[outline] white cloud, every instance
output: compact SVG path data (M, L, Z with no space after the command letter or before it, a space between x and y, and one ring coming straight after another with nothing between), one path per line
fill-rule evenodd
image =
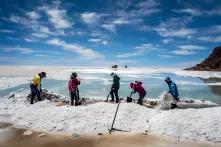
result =
M170 28L172 29L162 28L164 27L159 27L154 29L156 31L157 31L158 34L163 37L187 37L192 35L195 34L196 30L195 32L195 29L185 29L187 28L174 29Z
M32 39L33 37L40 38L47 38L52 35L53 36L66 35L64 31L65 30L58 29L60 30L51 31L48 27L41 25L39 21L37 20L28 20L28 19L24 17L14 16L16 15L11 15L10 20L10 21L15 23L22 24L25 28L29 28L32 29L32 34L31 32ZM35 40L37 40L36 38Z
M11 61L16 59L16 57L6 56L2 57L1 55L0 58L0 62L11 62Z
M26 18L14 15L11 15L9 19L10 21L15 23L25 25L26 26L31 25L32 21L28 21Z
M32 33L31 35L38 38L45 39L43 38L48 38L50 36L48 34L40 33Z
M86 12L81 14L81 19L82 19L84 23L91 25L94 25L99 24L101 16L102 15L97 14L99 13L93 12Z
M103 39L92 38L87 41L94 42L101 42L102 40Z
M219 8L215 8L209 11L205 11L206 14L211 15L221 15L221 7L217 7Z
M23 39L28 42L34 42L39 41L31 37L27 37Z
M198 9L187 8L185 9L175 9L171 11L181 14L188 14L194 16L198 16L203 14L203 12L202 11Z
M19 52L23 54L33 53L34 52L33 49L29 48L15 47L8 47L6 48L2 48L3 51L7 52L11 52L15 51Z
M209 37L205 36L204 37L200 37L197 39L204 41L210 42L214 42L217 43L215 42L220 43L221 41L221 36L207 36Z
M146 51L157 50L159 49L156 47L157 46L150 43L146 43L148 44L143 44L139 46L136 46L135 49Z
M211 26L209 27L203 28L201 32L205 32L207 34L214 34L218 33L216 34L221 33L221 25L213 25L215 26Z
M130 65L131 66L136 64L139 63L135 60L121 59L120 60L116 60L116 64L125 65Z
M160 5L159 4L156 0L145 0L147 1L143 1L137 4L136 7L150 9L148 8L152 8Z
M112 32L116 32L116 28L117 26L128 25L136 25L141 23L142 22L144 21L141 19L134 18L128 19L122 18L118 18L112 21L108 21L110 22L108 24L104 24L101 26L107 30L111 31Z
M196 54L196 51L188 50L176 50L171 52L174 54L179 55L191 55Z
M108 43L108 41L106 40L101 39L97 38L92 38L88 40L89 42L100 43L104 45L107 45Z
M161 41L165 44L167 44L173 41L173 39L164 39Z
M103 40L101 43L104 45L107 45L108 43L108 41L107 40Z
M1 33L14 33L16 31L11 30L4 29L0 30Z
M170 18L166 21L162 21L159 26L153 28L160 36L165 37L180 37L185 38L183 37L191 38L192 35L196 33L196 29L192 29L186 28L186 25L191 22L192 22L192 17L176 17L174 18Z
M123 53L116 56L118 58L125 58L137 56L141 56L145 54L147 52L155 50L155 51L158 50L159 50L156 45L154 45L149 43L147 44L143 44L139 46L134 47L135 50L134 51L129 53L127 52L128 53Z
M57 36L62 35L66 35L64 31L65 30L61 30L51 31L48 27L40 25L38 26L40 27L36 28L36 32L37 32L49 35Z
M143 55L143 52L137 51L129 53L123 53L116 56L118 58L126 58L130 57L139 56Z
M161 54L157 56L159 56L159 57L167 59L173 58L173 56L164 54Z
M30 11L32 12L27 12L26 15L30 18L34 20L40 19L41 16L34 11Z
M46 10L46 14L47 13L49 17L49 21L53 24L55 28L60 29L65 29L69 28L74 24L72 23L68 20L67 14L66 16L66 11L64 10L52 9L48 9L50 10Z
M202 46L192 45L180 45L179 48L183 50L202 50L206 49L206 48Z
M179 50L175 50L171 52L174 54L179 55L192 55L198 53L198 51L203 50L207 49L206 48L202 46L192 45L180 45L179 47L178 45Z
M160 5L156 0L145 0L147 1L143 1L139 3L134 7L138 8L136 10L132 10L131 12L136 14L138 16L146 16L151 15L160 11L161 10L157 7Z
M181 9L177 9L171 10L174 12L180 14L188 14L192 16L205 16L206 14L206 16L210 15L208 16L212 15L210 16L217 15L221 15L221 7L217 7L210 10L202 10L195 8L189 8Z
M111 31L112 32L116 32L116 30L115 25L111 24L104 24L101 26L107 30Z
M119 18L115 20L111 23L114 24L118 25L129 24L130 22L130 21L120 18Z
M95 51L92 49L84 47L78 44L70 44L58 39L50 39L52 40L48 40L47 43L47 44L54 45L60 47L61 47L65 50L71 51L79 54L85 57L90 58L99 58L104 57L103 55L96 51Z

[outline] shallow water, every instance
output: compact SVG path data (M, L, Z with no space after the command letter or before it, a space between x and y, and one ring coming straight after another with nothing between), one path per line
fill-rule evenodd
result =
M29 136L25 136L22 134L27 130L23 129L16 129L9 126L11 125L5 125L5 123L0 122L0 126L5 126L0 128L0 146L3 147L39 147L69 147L73 146L80 147L132 147L187 147L185 146L194 147L217 147L220 145L213 145L203 144L191 143L177 142L166 140L165 139L149 135L138 134L122 133L117 133L109 135L108 134L101 136L81 136L78 138L74 138L62 135L58 135L46 134L46 136L41 137L37 136L43 132L33 132L33 134Z
M128 84L133 81L138 80L143 82L143 86L147 89L148 94L147 94L146 98L158 98L163 92L168 90L168 85L164 82L164 78L168 76L175 81L178 87L180 98L203 99L212 101L216 103L221 104L221 79L216 78L208 79L203 79L185 76L179 76L174 74L168 73L134 74L123 74L123 73L118 75L121 77L121 86L119 92L119 97L125 98L129 95L131 90ZM109 74L100 72L101 73L91 73L79 72L79 76L82 82L79 87L80 91L80 96L84 97L88 97L98 99L105 99L110 89L112 80ZM68 80L46 79L42 81L43 88L68 96L67 84ZM29 88L29 84L23 84L18 86L5 89L0 89L0 96L6 95L11 92L18 90L22 88ZM132 96L137 99L138 95L136 94Z

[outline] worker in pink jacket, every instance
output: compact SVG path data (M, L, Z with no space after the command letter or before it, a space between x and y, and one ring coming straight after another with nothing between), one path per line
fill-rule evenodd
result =
M146 95L146 90L143 88L142 83L142 82L135 81L135 83L130 83L130 86L132 90L133 88L133 93L137 93L136 92L139 94L138 104L143 105L143 100Z
M68 83L69 92L70 94L71 104L73 107L74 101L75 99L75 106L78 106L79 102L79 96L78 85L80 85L80 82L77 78L77 73L75 72L74 71L71 75L70 79Z

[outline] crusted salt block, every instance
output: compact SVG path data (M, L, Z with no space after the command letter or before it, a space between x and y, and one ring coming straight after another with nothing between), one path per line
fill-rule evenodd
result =
M47 135L44 133L42 133L37 136L41 137L45 137Z
M31 130L27 130L29 131L25 131L23 134L23 135L28 136L33 134Z

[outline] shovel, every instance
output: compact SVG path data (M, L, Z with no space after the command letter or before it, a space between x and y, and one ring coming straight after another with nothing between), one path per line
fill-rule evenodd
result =
M79 89L77 87L77 93L78 101L78 105L81 105L82 103L82 98L80 101Z
M113 126L114 126L115 121L119 107L120 103L120 101L117 106L117 108L115 112L114 118L112 122L111 128L109 130L109 134L111 134L112 130L114 130Z
M133 93L133 90L132 90L130 95L131 96L127 97L127 101L128 103L132 102L133 99L131 97Z
M117 106L114 117L112 123L111 128L107 130L109 130L109 134L113 133L111 132L114 131L119 131L126 132L130 132L130 131L118 129L114 128L114 125L115 121L118 111L119 107L121 102L119 100L119 104L118 102Z
M105 101L106 102L108 102L108 99L110 95L110 92L109 92Z

